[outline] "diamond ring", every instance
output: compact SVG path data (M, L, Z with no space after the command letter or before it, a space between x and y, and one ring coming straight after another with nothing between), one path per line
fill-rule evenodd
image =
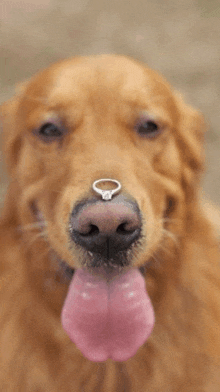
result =
M100 194L101 195L103 200L111 200L113 195L113 194L117 193L121 189L121 185L119 181L111 179L99 179L94 182L92 186L94 191ZM102 182L112 182L116 184L118 186L114 189L110 190L103 190L97 187L96 185Z

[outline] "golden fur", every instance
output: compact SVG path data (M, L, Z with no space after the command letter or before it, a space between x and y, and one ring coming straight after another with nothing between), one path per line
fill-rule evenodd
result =
M19 89L16 96L2 106L2 114L6 160L11 179L4 205L0 226L1 282L0 307L0 384L3 391L40 392L71 391L76 392L194 392L198 391L220 392L220 256L216 234L205 214L199 198L199 183L204 161L203 145L204 123L201 115L185 103L160 75L134 60L121 56L110 55L70 59L54 65L36 75ZM73 268L80 268L80 252L70 245L66 229L69 215L75 202L92 195L91 183L98 178L115 178L122 182L123 190L136 200L144 218L143 232L146 239L133 261L134 268L146 265L146 286L152 301L156 317L155 327L150 337L133 358L120 364L109 360L103 363L94 363L84 358L63 330L60 321L60 314L69 283L59 266L60 258ZM162 131L154 138L143 137L134 130L136 121L144 111L156 119ZM40 125L51 117L66 130L60 141L44 142L37 133ZM36 214L35 205L43 216L43 222Z

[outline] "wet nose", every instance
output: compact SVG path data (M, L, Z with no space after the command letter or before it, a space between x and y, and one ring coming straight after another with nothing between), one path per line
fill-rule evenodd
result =
M112 258L119 252L127 249L139 238L141 229L141 220L139 211L136 203L127 201L122 198L114 197L116 198L108 202L104 201L99 201L92 204L88 203L81 205L80 209L76 214L73 210L70 221L72 239L86 250L91 252L98 253L106 258Z

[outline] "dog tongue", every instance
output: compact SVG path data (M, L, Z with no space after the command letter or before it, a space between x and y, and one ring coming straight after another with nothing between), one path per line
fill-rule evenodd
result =
M128 272L113 279L109 282L101 277L95 276L79 268L75 273L71 282L67 296L62 311L62 320L63 328L85 357L92 361L101 362L110 358L116 361L126 361L134 355L140 346L144 343L151 333L154 323L154 314L151 302L145 288L145 281L138 269L128 271Z

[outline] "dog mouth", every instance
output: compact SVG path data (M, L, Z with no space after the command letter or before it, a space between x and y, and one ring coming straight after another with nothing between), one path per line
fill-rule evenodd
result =
M126 263L115 266L115 260L105 260L106 264L101 266L99 257L89 254L87 250L84 258L90 258L90 266L85 265L81 268L73 269L69 264L59 259L59 263L69 281L69 285L66 297L62 307L61 316L61 322L64 330L72 341L87 359L96 362L103 362L109 359L120 362L128 360L135 355L137 351L146 341L153 330L155 319L153 307L149 296L146 290L146 286L144 277L145 267L135 268L131 268ZM33 210L38 221L42 223L43 217L36 207Z

